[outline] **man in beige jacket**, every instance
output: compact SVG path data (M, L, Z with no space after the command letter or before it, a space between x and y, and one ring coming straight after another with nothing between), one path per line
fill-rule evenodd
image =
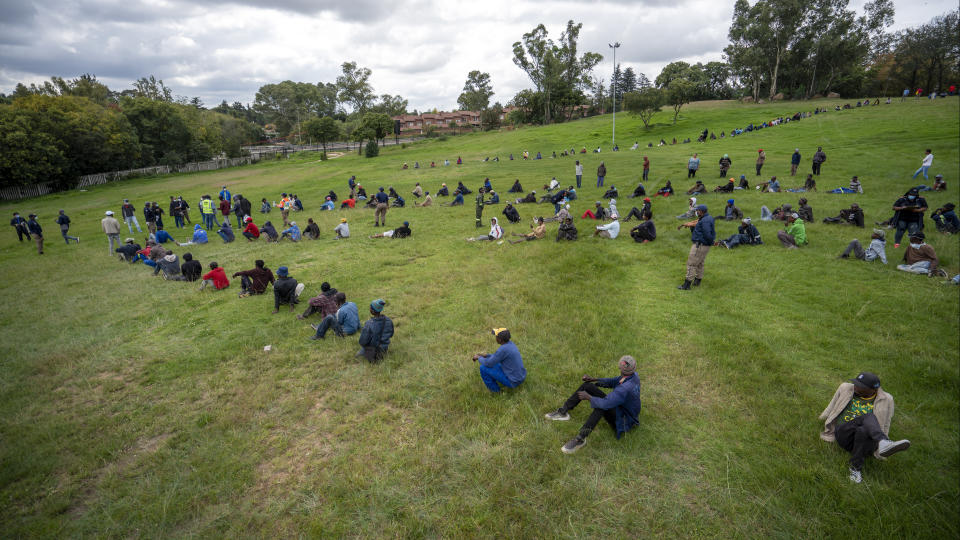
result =
M867 456L871 453L880 460L910 447L910 440L891 441L888 436L891 421L894 411L894 398L880 388L880 380L874 373L862 372L855 378L840 384L827 408L822 412L819 418L825 421L824 431L820 435L821 439L828 442L836 441L839 446L851 454L849 465L849 479L856 483L862 482L862 467Z
M110 210L105 212L106 217L101 220L102 229L107 236L109 241L109 252L112 257L114 253L114 243L116 243L116 247L120 247L121 245L119 237L120 225L118 221L113 217L114 213Z

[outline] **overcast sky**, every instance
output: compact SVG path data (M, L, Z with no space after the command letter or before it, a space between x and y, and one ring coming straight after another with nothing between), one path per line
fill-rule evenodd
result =
M691 62L721 60L735 0L466 1L456 0L272 0L207 0L199 2L180 0L42 0L38 1L4 0L0 12L0 92L10 93L17 82L41 82L55 75L70 78L89 72L115 90L129 88L135 79L152 74L164 81L176 95L199 96L209 108L224 100L251 103L260 85L283 81L334 82L343 61L353 61L372 70L371 82L377 94L399 94L409 100L409 110L454 109L468 71L476 69L490 73L496 100L505 104L518 90L532 86L524 73L512 63L512 44L541 22L556 40L570 18L583 24L579 44L580 51L595 51L605 56L595 72L609 82L613 64L608 43L623 42L617 53L618 62L654 78L663 66L676 59ZM957 7L956 0L896 0L896 28L914 26ZM865 0L852 0L852 7L860 8Z

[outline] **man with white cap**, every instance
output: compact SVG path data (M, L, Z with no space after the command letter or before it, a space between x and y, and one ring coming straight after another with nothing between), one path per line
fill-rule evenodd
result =
M101 220L102 229L107 236L109 241L109 253L111 256L115 253L114 242L118 248L121 245L119 236L120 230L120 223L113 217L114 212L109 210L105 212L106 217Z
M614 431L617 439L638 424L638 415L641 409L640 390L641 386L639 378L636 373L636 361L632 356L626 355L618 360L619 376L599 379L584 375L580 386L556 411L545 414L546 418L556 421L570 421L569 411L576 407L580 401L588 401L593 410L575 437L562 446L561 450L565 453L573 453L586 444L586 439L602 418L607 422ZM600 387L614 389L608 395L603 392Z
M709 215L707 205L700 204L695 207L697 219L682 224L677 228L691 228L691 240L692 244L686 265L686 274L684 283L677 288L681 290L689 290L691 286L700 286L703 275L704 262L710 248L714 243L716 235L713 217Z
M883 459L910 447L910 440L891 441L888 436L891 421L894 411L894 398L881 388L878 376L870 372L861 372L857 377L839 385L831 401L818 418L825 421L824 429L820 434L820 438L827 442L836 441L839 446L851 454L849 462L849 477L852 482L858 483L862 482L862 468L866 458L872 453L875 457Z

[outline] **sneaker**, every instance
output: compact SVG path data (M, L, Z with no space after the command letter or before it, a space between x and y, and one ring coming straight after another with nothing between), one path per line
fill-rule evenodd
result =
M911 443L907 440L892 441L887 439L879 442L877 453L880 456L886 458L898 452L908 449Z
M942 268L938 268L934 275L945 278L949 278L949 276L947 272Z
M586 440L578 436L565 443L561 449L563 453L570 454L574 453L586 444Z
M314 330L316 331L318 328L318 324L311 324L310 327Z
M76 237L76 243L79 244L80 242L80 237Z
M308 337L309 340L318 340L323 339L322 337L315 335Z
M900 244L899 243L895 243L894 246L894 248L899 248Z
M243 292L239 294L239 298L245 298L250 296L250 293L248 292Z
M849 477L850 481L858 484L862 482L862 474L860 470L856 470L850 467L849 472Z
M545 417L550 420L559 421L566 421L571 419L569 414L558 409L558 410L545 414Z

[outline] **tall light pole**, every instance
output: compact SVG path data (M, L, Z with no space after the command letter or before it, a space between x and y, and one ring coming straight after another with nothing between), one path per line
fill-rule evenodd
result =
M617 66L616 61L616 51L621 45L620 41L613 44L608 44L609 47L613 49L613 61L614 65L613 86L612 98L613 104L613 118L612 141L613 146L615 146L615 130L616 108L616 88L617 84L616 75L616 70Z

